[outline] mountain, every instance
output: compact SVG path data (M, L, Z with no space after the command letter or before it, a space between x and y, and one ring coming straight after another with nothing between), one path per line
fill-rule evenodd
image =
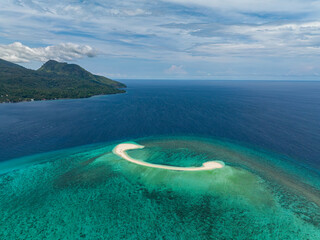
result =
M44 64L37 70L28 69L16 64L0 59L0 102L14 102L35 100L69 98L84 98L96 95L122 93L126 91L118 88L125 88L126 86L121 83L102 76L95 75L75 64L62 63L52 60L50 60Z

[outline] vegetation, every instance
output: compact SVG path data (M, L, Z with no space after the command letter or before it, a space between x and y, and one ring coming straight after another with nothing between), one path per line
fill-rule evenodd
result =
M50 60L43 65L40 69L36 70L28 69L16 64L0 59L0 102L14 102L38 100L43 100L67 98L84 98L96 95L121 93L125 92L122 88L127 87L123 84L105 77L92 74L79 66L75 64L61 63L56 61Z

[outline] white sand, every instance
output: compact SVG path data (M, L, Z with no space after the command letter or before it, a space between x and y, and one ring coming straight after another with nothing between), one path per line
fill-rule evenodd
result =
M119 144L113 149L113 153L130 162L140 165L148 167L163 169L181 171L198 171L211 170L224 167L224 164L219 162L212 161L206 162L200 167L182 167L168 166L156 164L149 163L142 161L141 161L134 159L127 155L126 150L140 149L144 148L144 146L136 144L130 143L121 143L123 144Z

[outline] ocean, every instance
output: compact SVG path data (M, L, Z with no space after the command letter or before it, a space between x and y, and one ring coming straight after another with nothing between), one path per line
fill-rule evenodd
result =
M0 239L7 239L60 239L289 239L320 239L320 82L294 81L264 81L124 80L128 87L125 94L98 96L86 99L78 99L0 104L0 210L3 215L0 221ZM135 158L154 163L179 166L198 166L211 159L222 161L227 165L222 169L209 172L189 173L153 169L133 165L111 153L115 144L131 141L144 145L146 149L129 151Z
M320 167L320 82L259 81L149 81L125 80L128 87L126 94L99 96L87 99L45 101L8 104L0 104L0 161L6 160L27 155L94 143L123 140L140 137L164 135L191 135L211 137L229 140L279 153L307 163L315 167Z

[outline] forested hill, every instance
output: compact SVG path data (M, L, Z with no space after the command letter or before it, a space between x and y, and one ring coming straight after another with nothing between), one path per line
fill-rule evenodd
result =
M127 87L123 84L105 77L92 74L79 66L75 64L61 63L56 61L50 60L37 70L28 69L16 64L0 59L0 102L14 102L36 100L43 100L67 98L84 98L96 95L122 93L126 91L118 88L124 88Z

